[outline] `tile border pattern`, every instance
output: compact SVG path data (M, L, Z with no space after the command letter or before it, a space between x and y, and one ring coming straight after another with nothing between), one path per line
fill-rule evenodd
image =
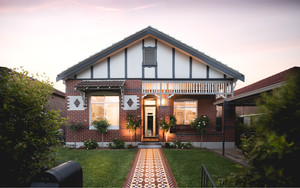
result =
M152 188L157 187L164 188L177 187L177 185L169 167L166 159L161 149L138 149L130 170L128 174L125 182L123 187L130 188L134 188L143 187Z

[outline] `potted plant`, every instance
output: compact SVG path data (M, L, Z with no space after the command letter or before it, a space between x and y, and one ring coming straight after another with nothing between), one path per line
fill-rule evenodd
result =
M76 147L76 137L77 133L76 132L84 128L83 127L83 126L81 122L69 122L71 123L66 126L66 127L74 133L75 145L75 149Z
M91 123L95 126L95 127L97 130L97 132L101 133L102 139L102 148L104 147L103 142L103 134L106 133L107 133L107 129L110 124L106 119L102 120L96 120Z
M191 122L191 126L197 129L197 131L201 134L201 138L200 147L202 147L203 135L204 134L206 133L209 125L209 118L207 116L203 115L200 116L196 118Z
M141 120L140 118L136 118L132 115L127 115L126 129L130 131L131 133L131 146L132 144L132 134L134 131L135 135L135 142L136 140L136 131L139 126L140 128Z

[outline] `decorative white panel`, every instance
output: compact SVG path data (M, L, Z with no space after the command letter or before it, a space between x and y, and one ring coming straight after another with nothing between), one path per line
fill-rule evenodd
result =
M157 52L157 64L158 78L172 78L172 48L158 41Z
M144 70L144 77L147 78L155 78L155 68L153 67L145 67Z
M93 77L96 78L107 78L107 60L105 60L93 66L93 73L94 71Z
M209 78L223 78L224 76L224 74L215 69L211 67L209 69Z
M140 42L128 48L127 53L127 68L128 78L141 78L142 76L142 64L143 60L142 42Z
M124 102L123 100L124 105L123 110L137 110L138 107L139 109L139 99L137 95L124 95Z
M206 64L203 63L194 59L192 61L192 78L206 78Z
M91 78L91 74L90 67L81 72L77 74L77 78L80 79L85 79L89 78L87 79Z
M125 62L124 51L119 52L119 53L112 56L111 55L110 62L110 77L113 78L124 78L125 76Z
M186 55L180 52L175 50L175 78L189 78L189 56Z
M81 96L68 96L68 102L67 106L68 104L67 109L70 110L85 110L84 106L84 102Z
M144 46L147 47L155 47L155 39L151 38L148 38L144 40Z

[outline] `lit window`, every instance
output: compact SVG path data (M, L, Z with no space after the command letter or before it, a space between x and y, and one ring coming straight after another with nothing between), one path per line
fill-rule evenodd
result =
M186 125L191 123L190 122L194 120L197 116L197 101L195 100L176 100L178 101L174 101L174 114L177 121L176 124L182 124Z
M114 129L119 127L119 96L91 96L91 123L95 120L102 120L104 119L108 120L111 125L110 127L109 125L109 129Z

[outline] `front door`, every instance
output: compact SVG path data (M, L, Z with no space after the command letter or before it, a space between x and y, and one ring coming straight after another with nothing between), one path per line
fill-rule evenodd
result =
M145 137L156 137L156 107L154 106L145 106L145 134L144 132Z

